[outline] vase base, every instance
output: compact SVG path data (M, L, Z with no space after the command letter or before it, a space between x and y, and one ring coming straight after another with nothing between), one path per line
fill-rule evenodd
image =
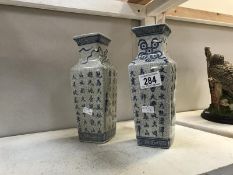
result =
M79 140L82 142L99 143L97 144L105 143L112 139L114 136L116 132L116 128L114 128L104 133L82 133L84 132L79 133Z
M201 117L209 121L216 122L216 123L229 124L233 124L233 119L232 114L227 115L225 114L220 114L211 112L207 109L206 109L202 112Z
M157 138L140 137L137 137L137 142L138 146L143 146L156 148L160 148L167 149L171 146L172 142L171 139Z

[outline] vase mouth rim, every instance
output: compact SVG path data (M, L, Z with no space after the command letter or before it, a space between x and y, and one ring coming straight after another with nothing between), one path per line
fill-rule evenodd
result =
M138 37L147 36L159 34L164 34L165 36L169 36L171 32L171 30L168 25L164 23L165 24L157 24L144 26L140 26L132 28L132 32L134 32L134 34Z
M85 34L74 36L73 39L78 45L79 46L85 45L87 44L98 43L103 44L107 46L108 46L108 45L111 41L108 37L101 33L87 33L89 34Z

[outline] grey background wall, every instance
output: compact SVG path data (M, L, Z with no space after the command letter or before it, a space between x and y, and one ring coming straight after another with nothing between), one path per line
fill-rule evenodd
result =
M133 45L134 41L130 29L139 22L130 20L77 14L42 10L9 6L0 6L0 106L0 136L12 135L20 133L34 132L64 128L74 127L76 122L72 97L71 93L69 73L70 68L78 61L77 56L77 48L76 44L72 39L75 35L92 32L101 32L112 39L109 52L111 53L112 61L118 70L119 79L118 84L118 112L119 120L130 118L131 114L129 100L129 91L127 79L127 66L133 56Z
M25 133L67 128L75 126L75 119L70 86L69 71L70 67L77 62L77 47L72 40L73 35L98 31L109 36L112 40L110 47L111 58L113 63L118 70L119 77L118 82L118 120L126 120L132 118L127 72L127 66L130 61L136 54L136 47L135 38L130 30L134 26L139 25L138 21L123 19L58 12L27 8L7 6L0 5L0 118L0 137ZM233 28L228 28L204 25L184 22L167 21L173 31L169 41L169 52L171 57L177 62L178 68L178 78L176 95L177 107L177 111L186 111L190 110L201 109L208 106L210 98L207 81L206 69L206 65L203 48L207 45L212 47L213 52L222 52L226 57L226 59L233 62L233 49L231 49L233 38Z
M171 28L172 32L168 45L168 50L171 56L177 63L177 75L178 79L177 83L176 100L177 110L180 111L192 110L201 109L208 107L210 100L209 88L207 80L206 59L204 53L204 47L207 46L211 47L212 53L217 53L225 55L225 60L229 61L233 64L233 28L206 25L186 22L182 22L169 20L167 21Z

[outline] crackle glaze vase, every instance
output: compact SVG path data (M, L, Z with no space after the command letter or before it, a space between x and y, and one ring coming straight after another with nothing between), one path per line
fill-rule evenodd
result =
M136 27L132 29L137 38L138 46L138 54L134 60L130 63L128 67L131 91L131 100L133 108L135 126L136 132L137 142L139 146L144 146L164 148L169 148L173 142L174 136L175 114L174 94L176 75L176 66L174 61L168 57L166 48L167 42L166 43L168 37L171 32L170 28L165 24Z
M88 34L74 37L79 49L78 50L79 63L71 68L71 80L74 99L77 122L78 132L80 141L100 143L106 142L112 138L115 134L116 130L116 100L117 94L116 90L117 86L117 75L116 71L110 62L107 55L108 51L108 44L110 43L110 39L103 35L99 34L91 33L93 34Z

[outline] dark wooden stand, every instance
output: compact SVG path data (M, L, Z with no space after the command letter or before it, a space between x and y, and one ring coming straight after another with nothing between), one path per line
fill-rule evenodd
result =
M233 124L233 116L227 116L227 115L212 113L208 111L210 110L206 109L202 112L201 117L209 121L220 123L227 124Z

